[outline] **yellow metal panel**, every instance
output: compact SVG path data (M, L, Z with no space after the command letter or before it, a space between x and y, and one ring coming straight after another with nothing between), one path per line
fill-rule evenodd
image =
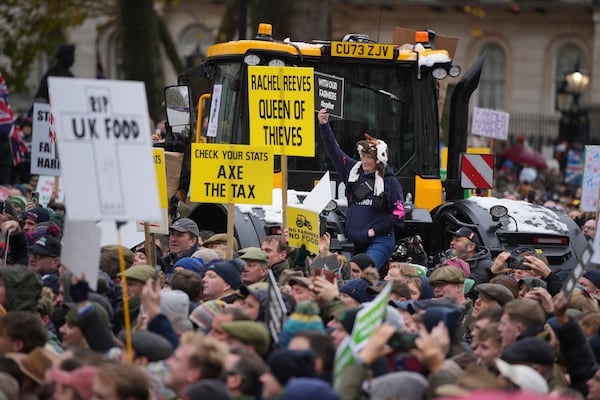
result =
M425 179L415 175L415 205L419 208L425 208L430 211L437 206L442 203L442 185L440 179Z

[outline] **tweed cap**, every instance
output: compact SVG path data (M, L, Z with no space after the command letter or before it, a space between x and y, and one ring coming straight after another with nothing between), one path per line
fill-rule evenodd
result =
M262 356L268 352L270 344L270 335L268 330L263 324L253 321L242 320L238 321L234 321L221 324L221 328L231 337L236 339L245 344L252 346L257 353Z
M156 272L154 267L147 265L136 265L126 269L124 273L119 273L119 275L129 280L135 280L145 282L149 279L154 279L156 275Z
M460 283L464 283L465 279L464 274L462 270L453 266L442 266L434 271L430 276L428 282L432 285L444 283L454 283L458 284Z
M269 259L267 254L262 250L257 248L250 248L245 250L244 253L238 258L245 260L259 261L263 263L268 264Z
M227 234L225 233L220 233L212 236L205 240L203 244L206 247L213 244L223 244L223 245L227 244ZM238 243L235 237L233 239L233 249L236 253L237 252L239 248Z
M475 288L478 292L495 301L502 307L510 301L514 299L514 297L510 290L506 287L504 285L491 283L483 283L476 286Z

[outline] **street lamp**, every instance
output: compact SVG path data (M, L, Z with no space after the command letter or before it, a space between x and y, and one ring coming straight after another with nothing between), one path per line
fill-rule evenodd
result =
M577 62L573 71L566 73L557 90L556 97L557 108L561 113L561 117L559 131L559 142L567 141L569 148L580 148L587 143L589 131L589 122L587 110L584 110L580 103L581 96L589 85L590 78L588 73L580 67L580 63Z

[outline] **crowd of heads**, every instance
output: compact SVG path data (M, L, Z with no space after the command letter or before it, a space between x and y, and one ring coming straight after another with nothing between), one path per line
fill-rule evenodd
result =
M186 217L170 222L169 233L129 248L114 244L101 247L97 288L73 274L61 263L62 208L53 209L30 205L18 197L6 202L0 225L11 241L4 249L7 262L0 269L0 397L51 399L220 399L241 398L292 399L309 396L315 400L365 397L376 399L423 399L491 392L508 396L526 392L569 398L600 399L600 385L596 374L600 353L600 306L600 271L587 270L568 300L560 293L567 275L551 269L546 256L532 247L493 256L482 252L481 240L471 228L459 227L448 230L448 254L433 268L412 263L391 261L378 270L372 257L363 252L346 256L331 252L329 233L320 238L318 255L288 246L286 235L265 235L259 246L240 248L235 237L204 229ZM372 333L354 354L354 362L339 371L340 349L356 337L355 329L365 311L381 297L384 287L389 296L382 319L373 321ZM513 263L518 252L519 266Z

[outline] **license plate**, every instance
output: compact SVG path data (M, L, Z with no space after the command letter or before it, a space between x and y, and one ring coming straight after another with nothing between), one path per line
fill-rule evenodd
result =
M389 44L358 43L354 42L339 42L335 41L331 43L331 55L337 57L369 58L382 59L393 59L393 45Z

